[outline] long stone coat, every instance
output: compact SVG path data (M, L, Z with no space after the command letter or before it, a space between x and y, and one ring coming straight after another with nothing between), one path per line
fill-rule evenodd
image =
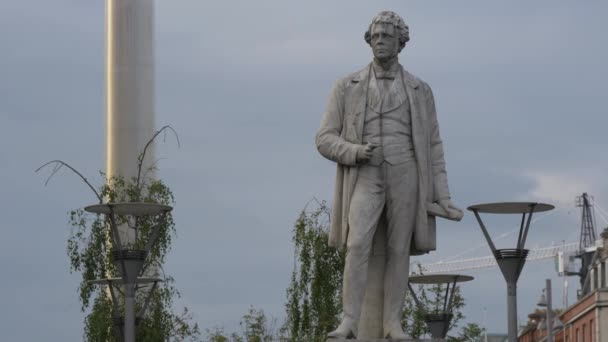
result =
M340 247L346 244L349 229L348 216L352 194L357 180L358 168L356 161L357 146L362 144L362 140L368 83L371 65L338 81L332 91L326 111L323 116L320 128L316 136L316 144L319 151L324 157L337 163L337 171L329 241L330 246ZM418 209L410 254L423 254L436 249L436 240L435 217L427 215L426 204L450 197L442 144L440 137L433 95L431 89L426 83L404 70L402 71L411 114L412 136L419 177Z

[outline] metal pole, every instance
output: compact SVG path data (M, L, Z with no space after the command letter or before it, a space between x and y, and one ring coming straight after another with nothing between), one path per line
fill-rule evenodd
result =
M484 224L479 215L478 210L473 210L473 211L483 233L489 245L492 252L493 253L495 253L496 249L496 248Z
M552 342L554 341L553 330L553 323L552 302L551 281L550 279L546 279L546 289L547 311L547 320L548 338L548 342Z
M527 222L525 227L524 229L524 233L520 245L518 245L518 249L522 249L524 248L528 233L534 211L534 209L537 204L538 203L534 203L530 205L530 211L527 218Z
M483 321L484 333L484 342L488 342L487 329L487 309L488 308L484 307Z
M125 287L126 290L125 295L125 309L124 332L124 342L135 342L135 284L126 284Z
M517 287L516 282L507 282L507 295L508 317L508 342L517 342Z

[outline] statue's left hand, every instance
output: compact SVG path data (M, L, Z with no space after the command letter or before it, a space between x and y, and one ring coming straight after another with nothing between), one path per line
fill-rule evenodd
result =
M447 212L449 217L456 220L460 220L463 216L464 214L462 210L463 209L458 208L451 200L452 199L439 199L438 204Z

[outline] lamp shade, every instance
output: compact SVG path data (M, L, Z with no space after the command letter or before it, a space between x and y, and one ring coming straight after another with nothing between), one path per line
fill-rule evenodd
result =
M543 288L543 291L539 300L537 304L537 305L541 307L545 307L547 306L547 302L545 294L545 290Z

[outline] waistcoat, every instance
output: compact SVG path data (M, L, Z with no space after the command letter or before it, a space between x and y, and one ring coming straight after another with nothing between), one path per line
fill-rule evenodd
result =
M363 133L363 141L374 143L380 146L374 150L368 164L377 166L385 162L391 165L395 165L415 159L411 133L411 121L410 108L400 75L398 74L385 92L375 77L371 77L369 85L368 96Z

